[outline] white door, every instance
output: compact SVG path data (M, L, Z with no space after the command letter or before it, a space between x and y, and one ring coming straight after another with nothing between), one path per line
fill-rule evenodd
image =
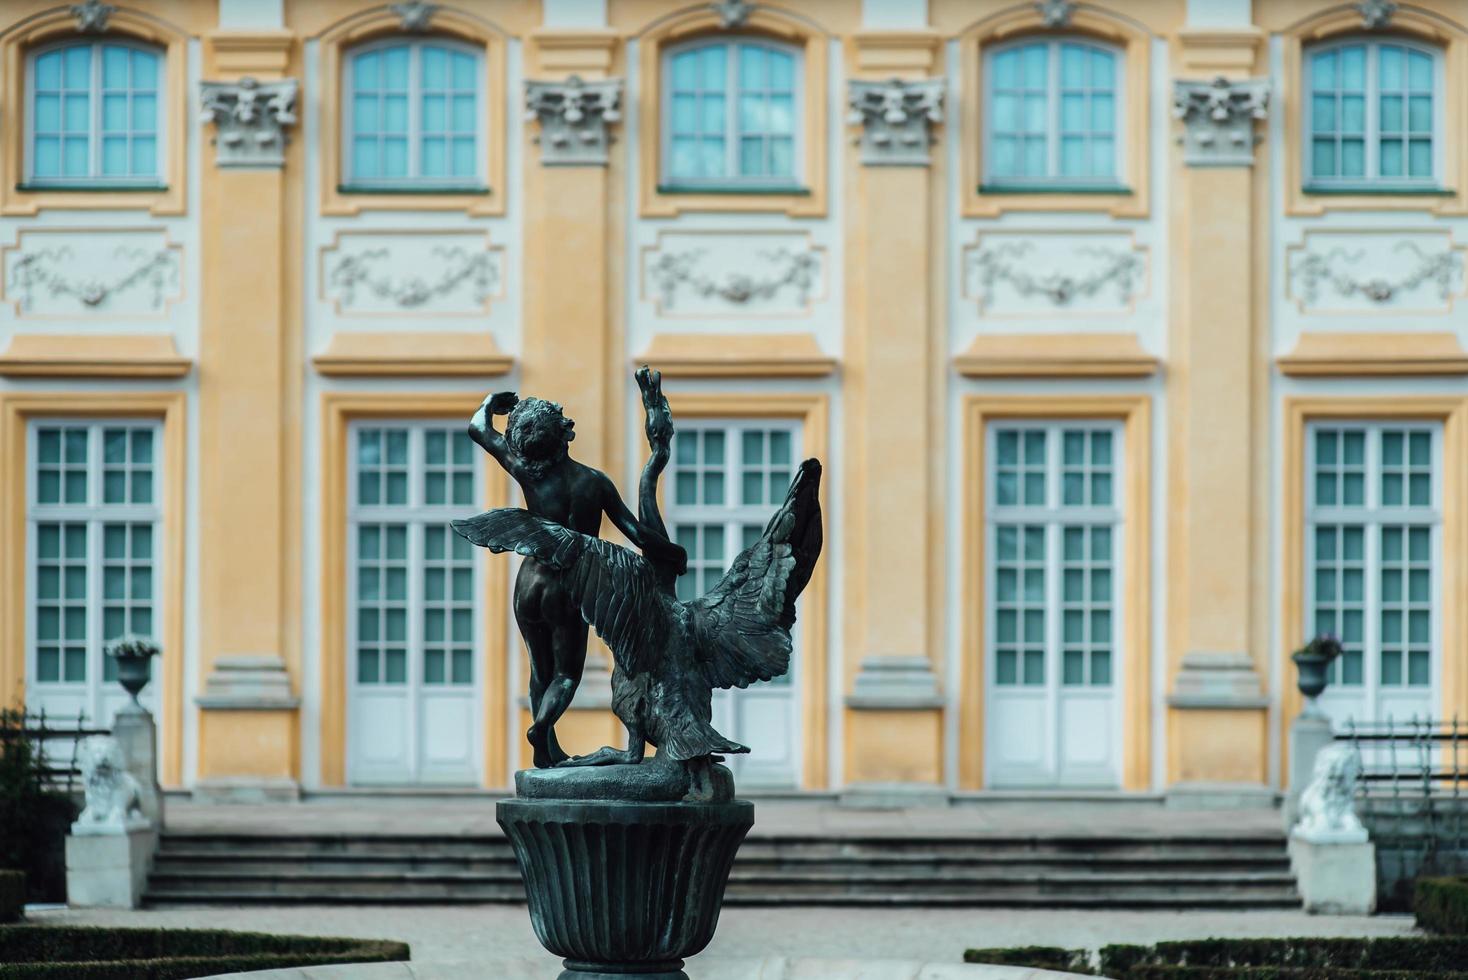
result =
M799 456L799 422L792 420L701 420L679 420L668 477L673 487L664 517L672 537L689 552L689 571L677 581L678 598L687 601L707 593L718 583L737 554L760 537L770 516L784 502ZM730 757L727 761L742 787L793 788L799 785L801 769L797 682L800 652L799 629L790 672L774 681L753 684L747 689L714 691L713 725L726 736L751 748L751 754Z
M33 420L27 430L27 536L26 706L30 712L45 712L50 727L110 728L115 711L130 699L116 680L116 665L103 655L106 644L129 633L156 639L161 622L158 563L162 506L158 461L162 448L160 425L150 420L102 420ZM139 699L157 717L158 683L150 682ZM162 657L183 657L183 650L162 650ZM53 750L71 753L70 745Z
M1434 637L1439 634L1438 603L1441 558L1441 426L1430 423L1333 423L1311 425L1307 437L1306 598L1311 636L1328 633L1340 638L1345 652L1332 667L1328 687L1319 701L1339 730L1351 721L1369 723L1438 717L1442 701Z
M1120 731L1119 695L1120 575L1122 433L1118 424L1085 422L1009 422L991 425L986 435L985 652L986 771L988 784L997 787L1114 787L1119 785Z
M479 784L481 767L482 560L475 549L451 530L449 520L474 514L482 500L479 453L458 424L374 423L353 425L350 440L347 649L349 658L349 779L356 784Z

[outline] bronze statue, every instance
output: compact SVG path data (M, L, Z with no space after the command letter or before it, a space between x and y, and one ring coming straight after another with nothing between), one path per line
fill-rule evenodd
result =
M604 513L631 542L681 572L686 568L686 552L668 541L660 528L653 532L637 521L623 502L613 482L604 473L571 459L567 449L574 436L574 422L564 416L560 404L536 398L519 399L512 391L487 396L469 424L469 436L498 462L522 488L528 514L581 534L597 537ZM514 615L530 654L529 698L533 722L527 734L536 768L547 768L568 758L556 740L554 725L569 706L581 679L587 647L587 626L577 610L577 599L565 588L560 570L533 555L522 564L514 589ZM495 415L508 415L505 434L493 428Z
M586 624L592 625L614 654L613 709L628 731L628 749L605 747L585 757L555 760L561 767L640 763L648 743L689 770L689 800L708 800L712 793L711 766L724 754L750 751L712 728L711 689L737 687L783 675L789 668L796 599L808 582L823 544L818 494L822 465L812 458L802 462L782 506L773 515L760 538L737 557L720 583L706 595L689 603L677 600L673 584L686 570L686 555L668 541L657 503L657 482L669 459L673 425L658 374L643 367L637 374L647 415L646 430L652 452L639 485L639 521L624 518L642 555L596 537L596 520L574 524L556 515L599 514L606 500L620 501L605 475L581 468L594 476L552 507L537 504L527 488L528 510L504 507L452 524L465 539L494 552L519 552L536 569L531 587L555 594L555 603L538 602L532 624L558 635L579 632L583 656ZM516 610L523 632L526 628L517 584Z

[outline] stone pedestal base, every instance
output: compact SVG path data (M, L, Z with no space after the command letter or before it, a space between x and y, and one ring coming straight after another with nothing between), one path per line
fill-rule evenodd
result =
M1291 863L1306 912L1314 914L1341 915L1369 915L1374 913L1376 905L1376 869L1374 845L1369 842L1337 842L1315 843L1293 834L1288 841Z
M157 833L150 827L145 826L116 832L72 834L65 839L65 853L68 906L79 907L136 908L140 904L152 858L157 846Z
M565 960L564 980L686 980L682 960L703 950L713 936L734 855L753 823L753 804L743 801L715 803L663 802L613 802L546 799L515 799L498 802L496 815L515 852L526 888L532 924L543 947Z

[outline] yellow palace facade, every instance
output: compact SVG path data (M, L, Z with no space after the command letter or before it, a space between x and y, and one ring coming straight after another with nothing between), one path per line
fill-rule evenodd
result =
M464 437L464 424L486 393L507 389L559 400L576 423L575 457L608 471L630 495L646 450L633 367L660 367L679 428L663 512L691 558L687 592L708 589L776 503L801 457L823 458L828 550L804 598L790 677L716 698L716 726L756 750L734 764L749 791L953 795L991 791L1057 791L1265 801L1285 783L1288 724L1300 707L1288 654L1313 633L1337 633L1348 648L1323 702L1340 722L1468 712L1468 415L1468 2L988 0L464 0L376 4L347 0L8 0L0 25L0 698L38 711L105 722L122 697L101 652L120 633L152 634L163 648L145 697L159 721L161 782L213 798L279 797L358 786L505 788L524 760L526 659L508 607L511 561L472 552L446 530L447 520L516 499L506 477ZM605 653L594 650L560 742L579 752L615 739Z

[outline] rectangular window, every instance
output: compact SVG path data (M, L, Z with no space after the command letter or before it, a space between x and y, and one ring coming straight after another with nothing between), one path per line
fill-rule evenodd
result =
M480 500L478 466L473 446L459 426L431 424L362 425L352 428L352 497L348 520L352 576L350 645L355 661L354 677L359 686L396 686L411 690L473 685L477 645L475 628L476 564L473 546L451 530L448 521L474 512Z
M1402 42L1357 41L1314 48L1307 55L1309 93L1306 132L1309 182L1320 186L1363 184L1434 185L1437 173L1435 138L1439 111L1436 98L1440 51Z
M34 421L29 429L28 536L33 543L31 560L30 679L43 693L48 686L73 686L94 718L99 713L102 683L116 680L115 666L102 655L106 644L130 633L155 638L158 571L156 558L161 512L158 489L158 452L161 436L157 422L98 421Z
M1441 427L1422 423L1331 423L1310 426L1307 442L1307 597L1311 635L1332 634L1341 640L1345 652L1333 666L1327 702L1334 687L1359 720L1372 720L1391 708L1395 692L1429 691L1433 683L1440 504L1438 481Z
M1108 688L1113 682L1113 657L1118 637L1116 544L1121 520L1117 482L1118 427L1108 423L1003 423L990 428L988 569L993 684L1000 688Z

